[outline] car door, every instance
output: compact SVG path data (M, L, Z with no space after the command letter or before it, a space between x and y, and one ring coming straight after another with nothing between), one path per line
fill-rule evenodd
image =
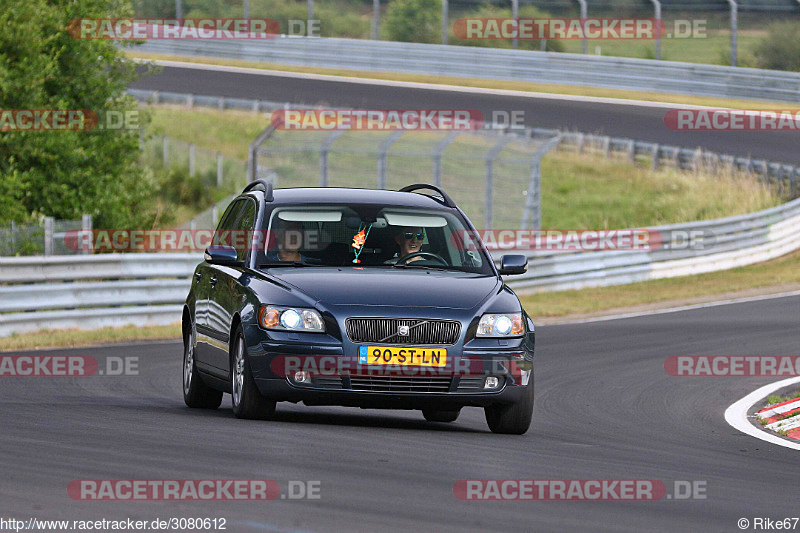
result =
M225 373L229 373L229 348L231 327L234 314L239 311L242 301L243 289L241 282L243 271L242 267L211 265L210 290L208 304L208 329L210 356L210 363L217 368L224 369ZM250 235L255 226L257 208L256 203L252 198L242 199L241 213L233 227L236 236L234 243L237 249L238 259L246 264L249 255L250 241L241 236Z
M215 360L215 351L212 345L218 341L210 334L212 330L210 323L216 319L216 303L212 303L212 290L218 281L218 278L215 267L204 261L199 267L195 275L196 291L196 326L197 336L196 357L198 366L204 371L223 376L227 369L227 364L223 366L218 366L219 362ZM237 200L231 204L223 215L216 230L217 234L226 230L233 230L245 206L245 200Z

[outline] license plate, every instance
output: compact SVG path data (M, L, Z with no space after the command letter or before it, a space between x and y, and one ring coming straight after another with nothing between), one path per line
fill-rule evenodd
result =
M442 367L447 365L447 351L443 348L415 348L399 347L377 346L361 346L359 353L359 364L380 365L404 365Z

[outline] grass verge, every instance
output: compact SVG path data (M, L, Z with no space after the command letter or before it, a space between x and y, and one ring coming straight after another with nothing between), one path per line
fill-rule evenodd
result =
M94 330L45 330L33 333L19 334L0 338L0 352L88 346L100 344L118 343L147 340L178 340L182 337L180 323L164 326L138 327L129 326L117 328L106 328Z
M765 110L775 110L778 106L775 102L707 97L677 94L589 87L579 87L566 85L482 79L432 75L366 71L265 63L204 57L189 57L126 51L127 57L154 60L164 60L239 67L254 68L264 70L329 75L368 79L451 85L455 86L565 95L633 100L738 109Z

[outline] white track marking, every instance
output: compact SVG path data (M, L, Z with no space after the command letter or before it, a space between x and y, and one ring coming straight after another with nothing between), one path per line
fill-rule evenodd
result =
M800 377L793 377L774 383L759 388L733 404L725 411L725 419L728 424L740 431L754 437L767 442L797 450L800 450L800 442L793 442L768 433L755 427L747 418L747 412L752 405L766 397L773 392L790 385L800 383Z

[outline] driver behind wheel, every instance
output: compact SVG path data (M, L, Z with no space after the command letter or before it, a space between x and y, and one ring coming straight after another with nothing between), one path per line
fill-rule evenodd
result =
M398 227L394 234L394 239L399 247L399 252L394 257L386 262L386 264L395 264L400 259L410 254L419 252L423 244L425 237L425 232L423 228L419 227ZM411 262L423 259L419 256L415 256L406 261Z

